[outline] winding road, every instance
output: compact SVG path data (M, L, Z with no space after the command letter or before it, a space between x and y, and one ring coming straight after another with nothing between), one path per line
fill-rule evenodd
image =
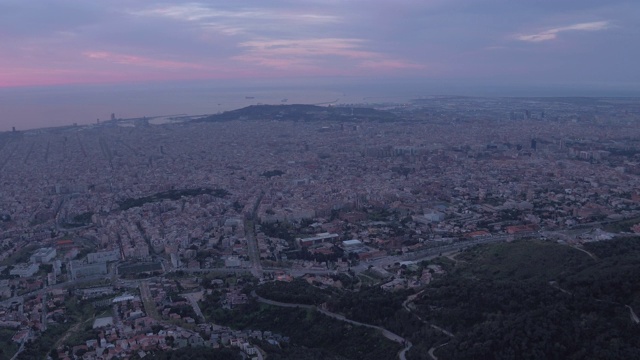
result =
M395 342L402 344L405 347L397 353L400 360L406 360L406 353L412 346L411 342L404 338L384 328L377 326L348 319L342 315L331 312L321 307L311 305L303 304L285 303L271 300L261 297L252 291L250 295L258 300L259 302L275 306L293 308L297 308L314 309L323 314L334 319L352 324L374 329L379 330L384 337Z
M424 320L418 315L414 313L409 305L409 303L413 302L420 294L424 292L424 290L409 296L401 305L410 313L420 320L423 324L428 325L433 328L439 331L452 338L454 337L454 334L438 326L433 324L429 324L428 322ZM429 356L434 360L438 360L434 353L434 351L440 347L447 345L449 342L437 346L431 347L428 352Z

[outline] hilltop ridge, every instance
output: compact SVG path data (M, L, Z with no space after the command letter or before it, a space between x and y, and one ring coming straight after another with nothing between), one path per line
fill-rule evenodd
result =
M205 122L239 120L283 120L306 121L336 120L341 121L376 121L387 122L397 120L397 116L389 112L378 110L372 108L354 107L331 107L303 104L293 104L289 105L254 105L205 117L198 120Z

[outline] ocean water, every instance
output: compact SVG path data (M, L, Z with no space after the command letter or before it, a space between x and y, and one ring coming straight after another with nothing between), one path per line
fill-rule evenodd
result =
M402 79L372 80L341 78L335 79L325 78L321 79L298 79L291 81L279 79L247 81L202 81L116 85L86 85L19 88L0 88L0 131L9 131L14 127L18 130L96 123L98 119L108 121L113 113L119 119L145 117L164 117L172 115L208 115L258 104L365 104L390 102L401 103L411 99L432 95L492 96L639 96L638 86L630 89L598 85L582 86L545 84L541 85L514 85L510 84L490 85L460 81L439 81L420 79Z
M60 126L90 124L110 119L112 113L117 118L158 117L172 115L198 115L213 114L257 104L356 104L378 102L395 102L409 100L413 95L400 95L387 92L383 86L377 89L370 87L333 86L329 84L289 85L248 84L185 83L181 84L156 84L100 86L62 86L56 87L0 89L0 131L9 131L14 127L18 130Z

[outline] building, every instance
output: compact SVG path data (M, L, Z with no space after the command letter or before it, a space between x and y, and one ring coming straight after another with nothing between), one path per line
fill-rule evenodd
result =
M39 269L39 265L35 263L22 263L14 266L14 268L10 271L10 275L15 275L21 277L30 277L34 275Z
M112 300L112 303L119 303L123 302L132 301L138 299L138 298L132 295L124 294L122 295L117 297Z
M10 287L9 280L0 280L0 298L7 298L11 296L11 289Z
M104 251L92 253L87 254L87 262L91 264L95 263L99 263L103 262L104 263L112 261L116 261L120 260L120 252L117 250L112 250L110 251Z
M298 238L297 241L300 246L305 247L306 247L319 244L326 242L331 241L334 239L338 238L339 235L334 233L330 233L326 232L327 233L320 233L315 236L307 238Z
M93 324L92 328L95 329L109 326L113 325L113 317L104 317L100 318L96 318Z
M103 275L107 274L107 266L105 262L98 263L92 264L85 263L81 261L71 261L69 264L69 269L71 276L72 280L98 275Z
M22 345L24 343L30 338L31 334L31 330L29 329L25 329L27 330L22 330L18 332L12 337L12 341Z
M30 258L30 262L40 264L47 263L53 260L57 254L56 249L54 248L40 248L42 249L38 249Z
M225 259L225 267L227 267L236 268L241 266L241 262L239 258L236 256L229 256L229 257Z
M445 217L443 213L435 211L431 211L431 212L426 213L423 215L416 215L412 216L413 220L419 223L426 224L428 224L434 222L439 222L443 221Z
M354 239L350 240L347 240L342 242L342 244L345 250L348 251L349 251L361 248L363 245L363 244L360 240Z
M88 299L100 297L115 294L115 292L113 288L109 286L110 287L105 287L89 288L76 290L76 293L82 295L83 300L84 299Z

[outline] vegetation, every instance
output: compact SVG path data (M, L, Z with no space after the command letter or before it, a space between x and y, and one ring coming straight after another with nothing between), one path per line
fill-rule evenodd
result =
M378 287L361 284L358 292L312 285L302 280L267 283L256 288L256 292L262 297L281 302L323 306L352 320L383 327L409 339L413 345L407 356L411 360L430 359L429 350L434 350L438 359L580 359L584 358L605 359L640 358L639 328L627 306L640 311L640 242L636 237L588 244L583 246L593 257L573 247L535 240L479 246L460 252L455 260L440 258L418 264L422 269L430 264L439 264L447 273L434 279L430 285L414 295L413 291L384 292ZM254 302L226 311L218 305L226 290L222 288L206 298L202 305L203 311L213 322L239 328L270 330L289 337L291 342L275 346L265 342L258 344L273 359L394 359L399 346L384 339L374 330L348 324L324 316L313 307L299 308L274 307ZM350 278L343 274L339 279L347 284ZM413 294L413 301L403 304Z
M311 105L295 105L254 105L220 114L213 115L200 119L200 121L208 122L238 120L257 120L266 121L270 120L309 121L309 122L330 120L341 121L374 121L387 122L394 121L398 119L396 115L386 111L377 110L372 108L332 107L327 107Z
M328 254L322 253L317 253L311 252L308 248L304 247L298 250L294 250L285 252L289 260L290 259L295 259L315 261L319 262L336 261L341 258L344 258L344 250L334 244L331 248L332 252ZM353 256L355 259L355 254Z
M280 176L286 173L280 170L272 170L270 171L266 171L261 174L261 176L263 176L269 178L276 176Z
M64 335L72 325L68 323L64 324L50 325L45 332L43 332L39 338L35 340L30 340L26 343L23 351L17 357L18 360L25 360L42 359L49 353L58 339Z
M6 360L11 358L15 353L18 349L18 346L11 340L16 331L9 329L0 329L0 360Z
M159 351L148 353L143 359L160 360L239 360L243 358L237 350L227 348L215 349L204 347L186 347L181 349L164 352L165 351ZM131 359L141 359L137 354Z
M640 218L634 218L632 219L624 220L620 221L612 222L604 226L603 230L614 233L627 232L631 232L631 227L639 223L640 223Z
M446 344L436 350L439 359L481 358L486 359L532 359L536 358L565 359L593 358L602 359L640 358L640 343L637 326L631 319L627 304L640 305L640 246L630 240L615 240L607 243L590 244L586 246L598 256L598 261L571 247L536 241L525 241L508 244L499 244L474 248L460 255L461 261L449 275L433 282L415 302L417 314L428 322L442 326L456 335L452 338L442 337L421 342L411 354L412 359L427 359L428 355L419 350Z
M263 285L256 289L256 293L261 296L270 300L278 301L282 302L312 305L318 305L327 301L330 297L332 293L328 290L325 290L309 285L305 280L297 279L291 282L271 282Z
M178 200L183 197L192 197L202 195L210 195L221 198L231 194L228 191L223 189L199 188L195 189L171 190L140 198L130 198L125 200L119 204L120 210L127 210L131 208L143 206L144 204L149 203L158 202L166 199L171 200Z
M92 212L84 212L73 217L71 221L70 222L66 222L62 224L62 227L67 228L73 228L85 226L91 224L91 220L94 213Z
M274 351L273 358L280 359L297 359L301 360L316 359L394 359L400 348L399 345L385 338L375 330L332 319L312 309L275 307L252 302L233 311L226 311L218 317L212 319L215 323L227 325L237 328L266 329L279 333L290 338L290 347L285 347L283 351ZM269 351L269 358L273 357Z
M196 320L199 319L192 306L188 305L174 305L176 306L166 307L170 308L169 314L173 314L174 313L180 315L182 318L189 317Z
M260 224L260 228L263 233L268 236L271 237L283 239L287 241L292 244L295 240L294 235L293 236L294 230L292 224L287 222L283 223L279 222L272 222L270 223L266 222Z
M397 318L403 317L397 313L405 310L402 309L402 303L413 290L392 292L386 292L378 286L363 288L357 292L345 292L338 298L328 304L329 309L334 312L344 314L347 318L364 323L386 327ZM401 328L399 332L404 332Z
M258 341L257 344L261 349L268 353L269 359L282 360L296 360L300 359L307 360L348 360L341 356L333 354L326 350L315 348L308 348L288 343L284 343L277 346L265 341Z
M28 262L32 254L38 247L38 245L30 244L16 251L15 253L1 261L0 260L0 265L11 265L26 262Z
M118 267L118 273L125 277L136 276L141 276L145 274L156 272L162 270L162 264L159 262L147 262L145 263L140 263L124 264Z
M57 324L49 324L47 328L37 339L28 341L25 345L24 349L17 358L19 360L43 359L57 346L64 342L71 345L77 341L94 338L97 338L97 334L91 330L90 322L97 312L103 312L105 308L95 308L90 301L79 301L76 296L70 296L65 301L66 315L55 319L60 322Z

